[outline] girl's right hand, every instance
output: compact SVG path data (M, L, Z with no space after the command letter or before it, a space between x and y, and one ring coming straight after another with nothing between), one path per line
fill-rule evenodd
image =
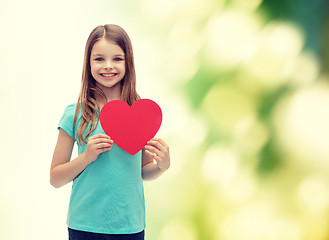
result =
M95 161L100 153L102 153L111 149L113 145L113 140L111 140L111 138L105 134L97 134L90 137L89 137L86 150L84 152L87 158L90 162L90 163Z

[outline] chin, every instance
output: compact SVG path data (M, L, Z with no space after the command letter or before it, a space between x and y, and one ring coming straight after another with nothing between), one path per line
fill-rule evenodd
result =
M101 83L103 82L98 82L98 83L97 85L101 88L112 88L120 84L121 86L121 81L119 81L117 82L111 83L107 82L103 83L105 82Z

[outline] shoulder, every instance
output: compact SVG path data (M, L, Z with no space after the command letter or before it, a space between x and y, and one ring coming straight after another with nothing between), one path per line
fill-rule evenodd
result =
M77 104L75 103L76 104L71 104L66 107L62 116L62 121L65 120L70 120L74 118Z
M64 130L73 138L73 127L74 121L75 111L77 104L71 104L66 107L58 125L58 129L62 128Z
M69 105L65 108L65 111L75 111L77 104L78 103L74 103Z
M66 107L64 111L64 114L62 115L70 116L74 116L75 114L76 109L77 105L76 103L72 104L71 104Z

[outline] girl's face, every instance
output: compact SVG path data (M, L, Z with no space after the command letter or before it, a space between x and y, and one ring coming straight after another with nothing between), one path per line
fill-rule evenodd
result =
M93 77L97 82L97 86L103 90L116 89L121 89L120 81L124 78L125 74L125 55L122 49L115 43L110 41L103 38L95 43L92 48L91 52L90 61L91 73Z

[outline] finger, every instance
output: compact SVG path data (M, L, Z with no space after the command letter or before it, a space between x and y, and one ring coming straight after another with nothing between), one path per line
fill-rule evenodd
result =
M160 138L152 138L154 139L150 139L158 142L167 150L169 150L169 146L167 145L165 141Z
M109 144L107 145L111 144L112 146L113 142L108 141L110 140L105 141L107 140L103 140L97 139L98 140L93 140L88 142L89 145L92 146L96 146L97 149L100 145L105 144Z
M99 149L99 153L101 153L111 150L111 147L107 147L105 148Z
M105 148L112 147L112 144L108 143L100 143L96 145L95 144L96 149L100 149Z
M163 156L163 154L158 148L148 145L146 145L145 148L147 150L153 154L153 155L158 156L160 155Z
M109 138L105 138L101 137L100 138L96 138L90 139L90 143L96 144L101 143L113 143L113 140Z
M158 163L160 163L162 160L159 156L155 155L152 153L146 150L147 154L149 154L151 158L157 162Z
M157 140L151 140L147 142L147 147L148 145L151 146L155 147L160 150L164 148L164 146Z
M169 147L166 143L165 141L160 138L158 138L158 140L167 150Z
M155 154L146 149L145 148L145 153L151 157L154 157L155 155Z
M145 153L151 157L151 158L157 160L155 161L160 161L161 159L154 153L148 150L145 150Z
M96 139L100 138L105 139L111 139L110 136L109 136L105 134L99 133L97 134L96 134L90 137L90 139Z

